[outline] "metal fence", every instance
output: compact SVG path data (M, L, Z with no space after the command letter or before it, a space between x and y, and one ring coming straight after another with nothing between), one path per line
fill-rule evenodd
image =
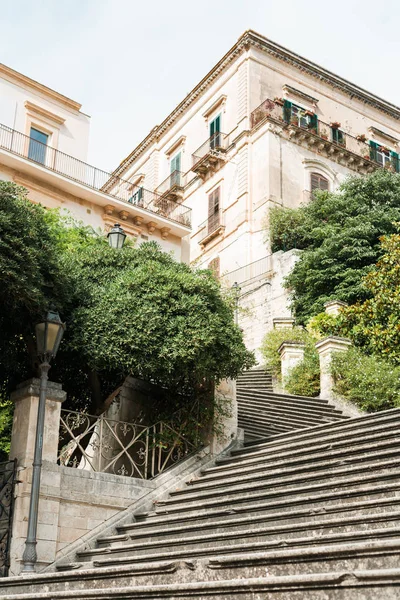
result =
M228 146L228 142L229 136L221 132L216 132L199 147L192 155L192 168L209 155L218 155L218 153L225 152Z
M176 170L175 169L156 189L156 193L162 196L165 194L171 193L174 191L178 192L184 188L186 184L186 173Z
M125 202L135 205L145 210L190 227L191 223L191 209L183 205L161 197L160 195L145 189L81 161L4 125L0 124L0 148L26 159L44 168L59 174L85 186L107 194Z
M148 479L155 477L202 446L201 430L198 426L198 415L193 412L199 408L196 404L188 416L178 410L168 423L162 421L150 426L110 419L102 415L98 417L84 413L62 410L61 414L58 461L60 465L87 470L137 478ZM184 433L184 427L192 416L194 427L189 435Z
M16 481L16 461L9 461L0 464L0 577L7 577L10 563L10 549L12 529L13 512L14 502L14 489Z
M267 256L221 276L220 280L228 286L232 286L236 281L239 285L257 278L265 276L272 271L272 254Z

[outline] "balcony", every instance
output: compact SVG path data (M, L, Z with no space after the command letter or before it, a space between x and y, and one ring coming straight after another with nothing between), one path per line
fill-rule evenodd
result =
M150 214L157 215L190 228L191 224L191 209L170 199L166 200L158 194L134 185L130 182L117 177L52 148L0 123L0 150L4 150L12 154L23 158L39 167L58 174L86 187L115 198L125 203L137 206Z
M192 166L191 170L204 179L208 173L214 173L226 162L225 155L228 145L228 136L220 131L214 134L192 154Z
M184 188L186 184L186 174L180 171L175 170L157 187L155 191L161 198L178 202L182 201L184 192Z
M340 123L326 123L319 120L315 123L297 115L290 115L283 108L283 102L267 99L251 113L251 128L255 127L264 121L268 121L283 126L283 135L297 144L307 146L310 150L323 155L361 173L369 173L380 167L399 172L399 158L390 154L387 149L380 147L373 150L364 135L355 136L339 129Z
M212 215L204 222L199 226L199 231L200 237L198 242L202 250L204 249L206 245L216 238L223 235L225 230L225 226L223 223L223 219L222 212L220 211Z

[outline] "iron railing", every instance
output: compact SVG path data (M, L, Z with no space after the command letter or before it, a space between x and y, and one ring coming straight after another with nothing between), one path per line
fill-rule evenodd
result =
M228 142L229 136L221 132L216 132L199 147L192 155L192 169L195 168L197 164L208 156L212 156L217 157L219 153L224 153L228 146Z
M311 148L315 148L318 152L321 148L321 144L318 144L318 138L322 144L329 142L332 146L332 152L344 150L358 156L364 160L370 161L371 165L379 165L393 171L400 172L400 160L398 156L394 156L384 148L372 148L364 135L355 136L347 132L341 130L338 123L326 123L320 120L306 119L301 119L298 114L292 114L290 110L286 110L282 102L267 99L251 113L250 123L252 129L266 118L281 122L293 130L294 135L306 131L315 136L315 142L308 140Z
M174 193L178 193L183 190L186 184L186 174L180 171L175 170L156 188L155 192L161 196Z
M175 413L168 423L162 421L150 426L110 419L103 415L99 417L74 411L62 410L61 414L58 461L60 465L87 470L144 479L151 479L202 447L202 441L197 412L193 420L195 426L190 429L190 435L184 433L185 425L191 417L179 411ZM197 404L191 412L193 418L193 411L198 409Z
M106 194L128 203L133 204L145 210L189 227L191 226L191 209L183 205L170 200L166 201L160 195L145 189L81 161L4 125L0 124L0 148L26 159L44 168L59 174L87 187Z
M16 480L16 460L7 462L0 463L0 577L7 577L10 563L10 549L12 530L14 499L14 491Z
M227 273L221 276L220 280L228 286L232 286L236 281L239 285L267 275L267 274L272 272L273 267L272 262L272 254L237 269Z
M224 223L223 214L221 210L220 210L215 213L211 215L199 226L198 230L200 235L199 238L198 243L201 244L210 236L218 231L222 227L224 227Z

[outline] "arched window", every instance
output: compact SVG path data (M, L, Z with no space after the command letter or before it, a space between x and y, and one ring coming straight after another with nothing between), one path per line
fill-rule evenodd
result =
M313 172L312 174L311 172L311 192L318 190L329 191L329 180L321 174Z

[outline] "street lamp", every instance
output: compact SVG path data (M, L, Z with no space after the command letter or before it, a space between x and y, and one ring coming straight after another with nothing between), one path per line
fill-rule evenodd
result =
M110 247L116 249L120 249L123 247L125 240L127 236L122 228L119 223L116 223L110 231L107 236Z
M233 290L234 288L235 298L235 322L237 326L238 324L238 310L240 294L241 289L238 283L236 282L234 282L232 286Z
M35 329L36 331L37 353L40 360L40 387L33 466L28 525L28 531L22 560L23 564L22 572L34 572L37 560L36 543L37 525L42 459L43 441L48 374L51 359L55 357L61 341L65 328L65 324L61 322L58 312L51 308L48 312L44 321L37 324Z

